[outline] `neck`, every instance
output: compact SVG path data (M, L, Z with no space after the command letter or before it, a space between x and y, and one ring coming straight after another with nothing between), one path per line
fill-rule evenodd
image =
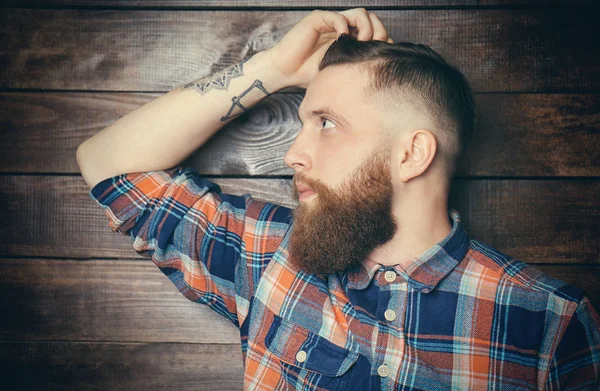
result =
M416 258L446 237L452 229L452 225L449 219L446 196L434 195L428 199L423 199L423 195L419 195L419 199L408 200L405 196L401 202L394 200L393 213L398 225L398 229L392 239L375 249L368 257L373 261L385 265L394 265L399 264L406 269Z

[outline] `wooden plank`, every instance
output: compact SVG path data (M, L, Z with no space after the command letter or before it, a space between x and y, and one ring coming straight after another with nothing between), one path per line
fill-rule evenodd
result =
M123 91L167 91L190 80L222 69L278 42L308 11L179 11L6 9L0 16L0 35L4 36L5 47L0 57L0 88ZM552 7L537 9L518 8L507 10L498 9L436 10L377 10L378 14L393 39L427 44L463 71L475 91L561 92L596 91L600 89L600 54L590 37L596 34L595 13L588 7Z
M52 340L158 342L240 344L239 330L233 323L204 304L194 303L183 296L169 279L149 260L97 260L81 261L66 259L10 259L0 259L0 289L1 295L0 308L4 315L0 320L0 340Z
M550 5L590 5L594 4L596 0L478 0L478 6L499 6L508 5L512 6L519 5L541 5L545 6Z
M469 151L458 167L457 176L600 176L600 150L595 146L600 144L600 94L479 94L475 96L479 120ZM0 172L13 173L80 173L75 155L77 147L84 141L137 107L161 95L137 93L9 92L0 95ZM293 175L294 171L284 163L283 158L302 128L296 114L305 93L277 93L262 101L245 115L232 121L186 161L185 165L199 167L201 173L207 175Z
M78 173L79 169L75 155L78 146L84 141L137 107L155 98L158 94L90 93L0 93L0 132L3 136L0 142L0 168L3 172Z
M96 257L137 257L130 244L127 236L115 234L108 227L107 218L101 209L89 196L89 189L80 177L60 176L2 176L0 180L0 218L0 236L7 235L0 240L0 253L11 256L75 257L79 258ZM249 188L255 198L269 199L273 202L290 205L293 193L290 180L278 179L267 180L231 179L222 180L216 179L219 184L229 183L238 189ZM222 191L229 192L231 187L225 186ZM7 222L12 221L12 225Z
M156 98L159 94L93 93L0 93L0 131L4 136L0 141L0 172L41 172L80 173L76 159L76 149L85 140L144 103ZM265 99L245 115L235 119L185 162L190 165L201 165L203 174L222 175L293 175L293 170L285 165L283 158L299 132L301 125L297 117L297 111L304 94L277 93Z
M330 0L325 4L320 0L307 0L300 3L292 1L278 0L277 2L269 1L239 0L4 0L3 7L43 7L54 6L77 7L88 7L97 8L101 7L120 8L154 8L167 9L171 8L194 9L204 9L227 8L234 9L238 7L267 9L280 7L304 9L312 7L319 9L328 9L332 7L345 9L357 7L365 7L368 11L375 7L388 7L393 8L406 7L415 8L441 6L523 5L592 4L594 0L468 0L371 0L367 1L349 0Z
M368 11L372 7L411 7L415 8L437 6L446 6L477 5L477 0L370 0L366 1L352 0L330 0L325 4L319 0L307 0L300 3L287 0L268 1L242 0L97 0L8 0L4 0L4 5L13 7L56 6L83 7L138 8L156 8L167 9L172 8L207 9L221 9L226 8L233 9L242 7L246 9L251 8L294 8L305 9L311 7L326 9L333 7L340 7L344 9L358 7L366 7Z
M0 259L0 312L4 314L0 320L0 340L7 341L25 340L30 341L108 341L240 344L239 329L227 319L203 304L194 303L185 298L159 269L150 261L128 260L98 260L80 261L65 259L8 259ZM587 265L538 265L540 269L547 274L585 290L596 308L600 311L600 267Z
M600 142L600 95L590 94L495 94L476 96L476 102L478 121L469 150L457 168L457 175L462 176L478 175L487 176L598 176L600 172L600 149L596 147Z
M470 236L512 256L533 263L598 263L599 255L600 212L597 196L600 192L600 181L592 179L522 180L456 179L451 189L449 205L459 211ZM0 253L11 256L78 257L136 257L130 237L113 233L108 226L108 219L98 205L89 198L89 189L80 177L58 176L17 176L7 175L0 178ZM250 193L254 198L265 200L293 208L298 203L294 200L291 179L254 179L212 178L221 186L224 193L237 194Z
M449 198L449 205L454 206L461 214L465 223L465 228L470 236L511 256L532 263L597 263L600 258L597 234L600 230L600 210L597 196L600 192L600 180L467 180L454 180Z
M54 390L109 390L188 389L212 391L217 390L243 390L243 365L240 345L173 344L169 343L98 343L52 342L0 342L0 361L5 377L3 388L13 390L49 389Z

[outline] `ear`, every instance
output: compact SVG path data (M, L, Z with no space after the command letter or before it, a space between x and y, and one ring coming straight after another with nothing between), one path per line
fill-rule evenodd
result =
M398 177L403 182L407 182L411 179L417 177L427 170L435 156L437 148L437 142L435 137L432 132L426 129L417 129L407 134L407 137L404 141L404 147L400 149L399 165L398 170Z

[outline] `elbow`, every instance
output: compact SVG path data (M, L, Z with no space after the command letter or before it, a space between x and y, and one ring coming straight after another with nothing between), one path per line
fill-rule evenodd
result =
M76 158L79 168L81 174L84 181L88 186L92 189L95 183L91 177L91 174L86 170L86 166L85 159L90 159L86 151L86 146L85 142L80 144L76 152Z
M83 143L79 145L76 151L76 159L81 173L83 171L83 167L82 165L84 154L84 150L85 140Z

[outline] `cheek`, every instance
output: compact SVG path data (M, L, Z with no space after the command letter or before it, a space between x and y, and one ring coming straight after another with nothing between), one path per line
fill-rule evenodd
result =
M358 168L359 164L356 157L350 156L339 157L333 156L329 159L327 167L324 172L322 181L327 184L332 190L337 190L345 182L349 181L352 173Z
M325 184L333 189L337 189L340 184L347 180L349 175L358 168L365 158L369 154L370 150L364 143L358 142L349 142L340 138L330 138L325 142L323 139L318 148L318 165L319 179Z

